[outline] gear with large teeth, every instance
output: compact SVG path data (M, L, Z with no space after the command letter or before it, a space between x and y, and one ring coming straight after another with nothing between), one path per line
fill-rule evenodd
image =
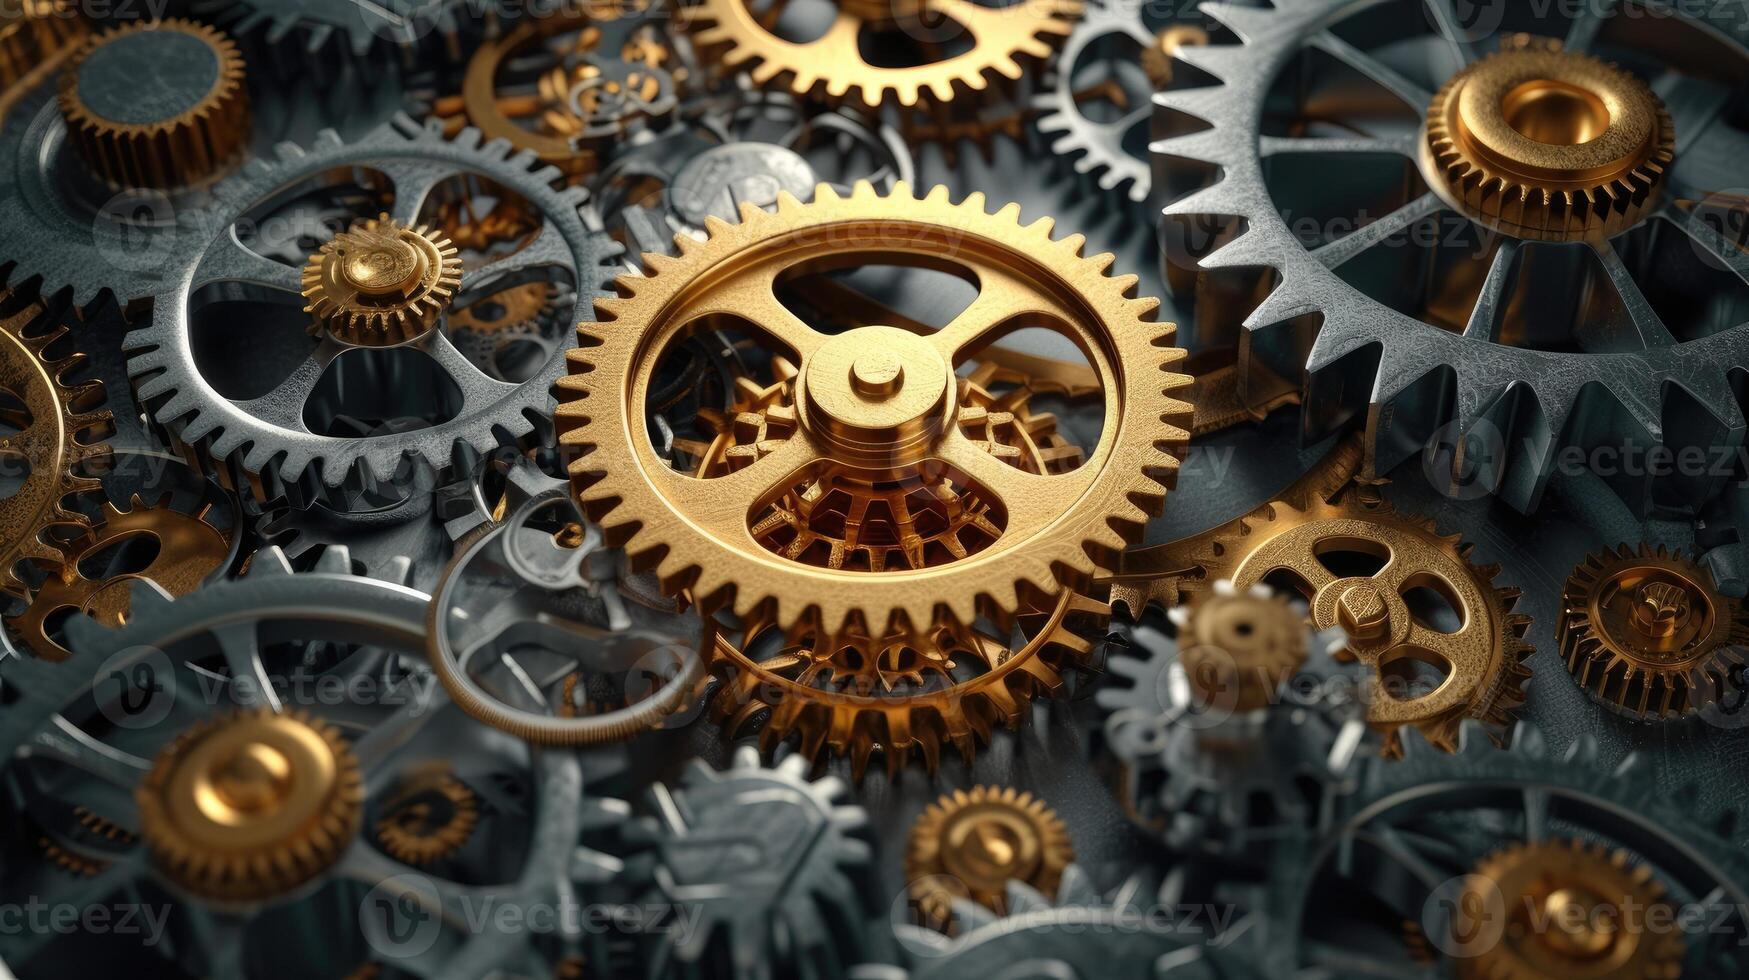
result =
M417 49L431 48L459 58L461 38L471 24L469 0L373 0L369 4L344 0L198 0L197 11L224 24L233 35L291 49L301 48L311 59L331 51L357 64L367 64L388 54L409 60Z

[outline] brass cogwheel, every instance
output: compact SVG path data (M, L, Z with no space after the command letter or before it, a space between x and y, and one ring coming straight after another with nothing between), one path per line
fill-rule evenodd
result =
M37 846L45 859L60 869L76 877L93 877L110 867L111 862L71 851L45 834L38 837ZM112 845L130 846L136 839L136 835L83 806L74 806L72 813L78 828L72 832L84 841L99 840Z
M1305 665L1308 655L1303 611L1295 609L1283 595L1262 589L1232 590L1222 588L1197 594L1174 620L1180 628L1178 644L1186 680L1206 704L1235 692L1232 711L1243 713L1270 707L1282 685Z
M924 922L936 928L949 928L954 919L953 902L968 899L1003 915L1007 912L1006 888L1010 882L1022 883L1049 897L1054 896L1064 871L1074 858L1074 850L1063 821L1044 802L1011 787L977 786L969 790L956 790L935 800L913 824L907 843L905 870L910 897Z
M823 96L830 101L857 101L870 108L889 102L905 107L945 106L969 94L985 92L995 80L1020 81L1029 66L1045 60L1070 32L1083 7L1082 0L1050 0L1005 6L982 5L971 0L912 0L908 3L868 2L840 4L831 26L817 39L802 43L785 39L775 28L784 4L761 8L747 0L702 0L679 10L683 21L695 32L698 45L731 71L747 71L759 85L782 85L798 97ZM921 63L897 67L872 63L863 52L864 35L878 30L903 40L920 54ZM935 52L933 43L919 36L950 36L946 24L961 27L971 46L960 53Z
M1673 980L1681 975L1684 943L1678 928L1649 928L1648 923L1676 921L1676 912L1648 866L1635 864L1626 852L1610 850L1599 844L1568 838L1510 845L1483 859L1465 879L1455 907L1462 913L1476 917L1504 914L1504 931L1484 930L1487 941L1468 956L1456 957L1456 975L1464 980L1539 980L1550 977L1604 980Z
M239 161L250 136L250 109L244 81L245 65L234 42L217 30L187 19L125 23L91 37L69 62L60 80L59 99L70 143L93 172L116 187L169 189L201 184Z
M477 825L479 817L478 799L473 791L447 771L434 771L406 780L386 803L375 827L377 841L389 855L405 863L422 866L454 856L468 841Z
M237 902L265 900L285 893L316 877L336 862L357 835L361 821L363 788L360 766L337 729L306 712L258 708L211 719L186 731L160 752L136 793L141 835L159 871L185 889L208 899Z
M1744 644L1749 641L1749 611L1740 600L1720 594L1710 571L1680 554L1642 544L1638 549L1625 545L1590 556L1573 571L1563 593L1563 614L1556 627L1562 655L1578 682L1596 699L1634 718L1656 719L1690 714L1716 704L1742 680L1732 675L1745 667Z
M11 622L26 647L39 658L60 661L71 654L50 636L51 619L67 609L83 613L112 628L121 626L129 615L131 582L148 580L173 597L185 596L221 568L230 556L230 535L209 522L210 503L191 515L172 508L168 498L149 505L136 495L126 511L105 500L98 525L67 547L65 564L37 589L28 607ZM144 568L116 575L89 578L80 566L82 560L103 554L127 542L144 539L155 543L154 555Z
M374 219L362 219L321 246L308 260L302 273L303 297L309 302L304 311L313 315L311 333L323 331L340 342L365 347L395 346L418 339L434 328L460 284L463 269L458 251L445 236L426 226L407 227L385 213Z
M704 243L680 236L678 257L648 255L649 275L619 278L619 297L597 301L600 324L582 324L557 414L564 442L585 452L571 470L576 495L614 545L625 545L637 569L653 568L667 593L689 591L708 615L727 608L745 621L764 608L780 630L810 619L829 633L925 630L943 617L963 625L984 616L1012 617L1025 593L1050 596L1089 582L1096 569L1109 566L1162 503L1176 470L1189 407L1172 396L1190 380L1172 372L1183 352L1168 346L1174 328L1150 322L1156 301L1132 298L1135 277L1107 277L1111 256L1081 257L1081 236L1052 241L1049 220L1020 227L1017 206L987 215L981 194L954 205L941 188L919 201L902 183L886 198L862 182L848 198L821 184L811 205L783 194L774 213L747 206L738 225L709 220ZM739 448L732 471L707 479L677 471L644 434L646 404L662 354L709 319L733 318L795 357L793 425ZM1081 464L1063 473L1040 475L1002 461L956 424L961 387L954 369L1016 320L1060 329L1087 353L1105 400L1102 438ZM995 538L960 558L952 552L901 571L815 564L774 553L753 527L786 494L801 492L822 468L886 487L930 486L943 500L961 488L1001 518ZM785 275L821 267L846 268L861 264L946 265L979 284L979 297L952 323L932 335L872 324L830 336L817 332L775 299L775 285Z
M66 563L65 539L90 530L90 520L67 505L71 496L100 490L99 481L81 474L90 462L110 452L95 436L110 426L111 414L101 408L105 396L99 382L70 383L65 379L85 359L80 353L51 359L47 349L69 335L65 325L40 331L45 311L39 300L22 296L0 285L0 393L10 397L0 401L0 468L23 479L10 495L0 500L0 591L22 594L23 585L16 568L24 560L59 569Z
M1657 203L1661 184L1674 158L1675 134L1671 115L1650 88L1636 76L1589 55L1561 50L1560 42L1515 35L1495 54L1481 58L1451 78L1437 93L1428 112L1424 148L1433 172L1444 176L1444 193L1476 219L1515 236L1551 241L1569 241L1616 234L1637 222Z
M23 81L36 69L86 35L86 26L71 0L0 0L0 92L9 89Z

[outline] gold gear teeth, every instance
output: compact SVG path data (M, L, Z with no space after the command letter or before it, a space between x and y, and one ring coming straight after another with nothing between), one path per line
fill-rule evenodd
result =
M1714 706L1731 690L1733 674L1745 665L1744 644L1749 642L1749 611L1740 600L1720 594L1711 572L1685 556L1644 544L1637 549L1627 544L1586 557L1567 580L1557 634L1563 658L1580 686L1601 702L1632 718L1656 720L1693 714Z
M375 827L378 842L389 855L405 863L422 866L452 857L467 843L478 823L479 812L477 795L463 783L447 772L438 772L408 781L386 806Z
M599 324L583 324L556 415L563 442L583 452L571 470L574 491L588 514L601 523L611 546L624 545L636 568L653 568L668 593L689 592L707 614L727 609L746 622L765 609L779 630L810 621L830 634L926 630L943 617L961 624L1013 617L1025 595L1053 596L1091 582L1159 510L1177 469L1190 407L1173 396L1191 380L1174 372L1184 353L1170 346L1174 327L1151 322L1158 301L1134 298L1135 276L1108 277L1111 255L1083 257L1081 235L1053 241L1048 218L1022 228L1015 204L988 215L981 194L954 205L941 187L920 200L902 183L884 198L864 181L847 198L821 184L811 205L783 194L774 213L746 205L738 225L710 219L704 242L678 237L679 256L646 255L649 275L620 277L617 297L597 301ZM931 566L887 573L816 567L774 555L749 533L750 514L782 493L790 476L823 461L852 470L870 466L885 479L915 480L947 467L1003 508L1002 535L975 553ZM703 480L678 472L642 435L645 395L662 352L705 314L738 316L799 357L797 423L789 435L731 474ZM1103 436L1079 467L1048 476L1027 473L996 458L951 422L958 391L952 369L978 340L1022 312L1057 326L1087 351L1105 397ZM964 267L982 285L979 297L948 328L926 335L871 325L828 337L810 329L774 299L775 277L814 256L852 265L859 253L871 264L914 264L923 257Z
M444 235L424 225L409 228L384 213L377 218L362 220L322 245L306 262L302 277L305 311L313 316L312 333L323 330L342 343L365 347L395 346L418 339L434 328L461 283L462 267L458 249Z
M0 92L10 89L86 34L85 22L80 18L72 0L8 0L0 3Z
M73 57L62 75L58 97L72 147L96 174L115 187L170 189L198 185L218 175L240 159L250 136L250 108L244 80L245 65L234 42L215 29L186 19L123 24L90 38ZM136 76L126 66L168 59L192 71L191 61L209 58L213 70L206 91L189 95L169 118L147 118L138 107L131 111L121 108L136 93L87 91L85 74L109 60L118 63L104 72L112 78Z
M136 792L142 838L160 871L191 893L220 902L254 902L278 897L315 878L337 861L358 834L363 806L363 780L359 764L337 729L304 711L275 712L260 707L210 719L186 731L161 751Z
M968 0L924 0L920 15L950 21L963 26L974 40L969 51L911 67L884 67L869 63L858 46L864 28L883 26L885 19L870 20L857 11L865 5L843 4L830 28L816 41L795 43L775 34L745 0L704 0L679 11L701 48L714 52L725 69L749 72L756 85L786 88L797 97L821 96L832 102L857 101L870 108L889 102L905 107L942 107L989 89L994 80L1020 81L1027 65L1045 60L1071 31L1084 6L1081 0L1044 0L1004 7L984 6Z
M1031 794L1012 787L979 786L946 794L931 804L912 826L907 843L905 870L910 897L926 925L947 931L954 921L953 901L969 899L1000 914L1008 913L1006 892L1009 882L1021 883L1048 897L1054 897L1065 869L1074 859L1074 849L1064 824L1052 809Z

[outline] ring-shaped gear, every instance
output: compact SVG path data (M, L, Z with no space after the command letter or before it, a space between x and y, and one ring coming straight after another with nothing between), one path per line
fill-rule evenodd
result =
M889 102L904 107L940 107L979 96L997 80L1020 81L1028 66L1047 59L1084 9L1082 0L1051 0L1011 6L986 6L967 0L922 0L914 16L926 19L927 25L900 23L900 29L939 32L938 20L963 25L973 42L965 52L906 68L870 64L858 45L865 28L883 23L865 16L869 11L854 4L840 5L830 26L815 40L802 44L780 37L748 0L701 0L678 11L702 49L728 70L747 70L757 85L782 87L798 97L823 96L828 100L858 102L872 109Z
M1219 83L1158 93L1160 127L1176 134L1153 143L1156 182L1169 197L1164 234L1173 289L1207 329L1242 333L1253 376L1284 378L1304 391L1306 442L1315 442L1348 425L1365 426L1368 475L1383 475L1425 448L1439 484L1453 491L1494 493L1522 512L1534 508L1570 445L1666 444L1672 449L1738 444L1748 429L1728 373L1749 358L1749 322L1727 306L1684 311L1690 292L1666 301L1660 264L1630 259L1659 235L1672 266L1708 268L1739 289L1749 282L1749 253L1720 230L1716 205L1730 228L1742 212L1722 197L1737 180L1731 126L1712 126L1706 109L1676 118L1676 132L1694 134L1665 176L1666 192L1644 221L1614 239L1595 238L1560 254L1583 260L1552 274L1551 244L1494 233L1439 193L1444 178L1422 165L1423 128L1391 125L1388 113L1342 118L1328 101L1298 112L1281 98L1284 81L1304 81L1289 96L1330 91L1297 66L1331 63L1368 96L1362 105L1399 104L1423 119L1444 73L1481 55L1472 38L1439 37L1437 6L1388 0L1356 6L1343 0L1283 0L1267 5L1210 2L1201 9L1239 41L1181 49L1179 57ZM1327 194L1318 177L1368 159L1394 158L1405 164L1387 180L1406 191L1335 221L1319 218L1314 240L1305 239L1304 216L1276 198L1287 168L1314 179L1305 190ZM1658 3L1648 5L1731 66L1712 77L1729 78L1749 64L1749 25L1727 5ZM1381 54L1344 39L1349 17L1412 25L1417 40ZM1571 22L1562 50L1584 56L1619 5L1589 7ZM1640 467L1611 482L1633 508L1649 506L1656 481ZM1722 475L1664 481L1671 505L1697 504ZM1529 296L1573 305L1557 314L1544 307L1526 323L1518 313ZM1719 85L1717 99L1693 93L1692 106L1730 104L1728 86ZM1593 302L1620 310L1616 317L1596 313ZM1697 79L1680 66L1668 76ZM1426 249L1429 238L1456 246ZM1649 44L1639 52L1679 50ZM1382 26L1369 36L1398 36Z
M437 230L424 225L407 227L386 214L357 222L322 245L304 266L302 296L309 302L304 311L312 315L311 333L325 332L335 340L355 346L392 346L415 340L434 327L447 308L462 280L462 264L457 247Z
M446 770L416 775L402 782L391 800L386 803L374 826L375 839L387 854L407 864L423 866L452 857L469 841L479 821L479 798L467 785Z
M393 480L405 459L444 469L452 463L458 444L482 454L509 440L527 438L548 414L549 390L565 369L558 349L520 383L500 382L463 357L440 328L404 349L419 349L462 395L459 410L446 421L409 431L393 427L360 437L317 435L305 421L304 407L342 347L322 343L269 394L246 402L226 398L203 375L195 351L191 318L204 286L222 282L253 296L301 298L300 268L260 256L240 244L230 227L254 208L287 186L357 166L384 172L394 193L390 217L414 226L430 193L452 177L482 177L529 201L540 218L538 230L522 248L463 274L457 292L462 298L531 281L565 280L575 294L571 320L587 320L619 246L589 229L582 189L556 189L557 171L499 141L482 144L475 130L445 140L435 123L423 126L403 116L350 144L325 130L308 150L284 144L272 160L255 160L216 189L221 202L209 217L204 244L187 256L177 286L157 298L150 323L127 334L125 345L138 399L178 442L266 500L286 497L303 507L351 481L367 486Z
M821 184L811 205L783 194L774 213L746 205L737 225L711 218L704 243L679 237L680 256L647 255L650 275L620 277L619 296L599 302L602 327L582 326L558 413L562 442L586 451L572 467L574 490L589 515L601 521L610 544L624 544L637 569L652 568L670 595L687 589L707 614L728 608L745 620L765 606L780 629L810 617L831 635L862 622L874 630L928 628L942 612L963 625L986 613L1005 618L1019 609L1024 586L1043 596L1088 583L1159 509L1175 470L1189 406L1173 397L1190 379L1174 373L1183 352L1169 346L1173 328L1149 322L1156 302L1132 298L1134 276L1107 277L1110 255L1082 258L1080 235L1053 241L1048 218L1022 228L1015 205L990 216L979 193L955 205L941 187L920 201L902 184L885 198L864 182L846 197ZM815 567L775 554L754 536L747 521L756 504L775 499L795 474L824 459L911 478L942 463L965 476L1004 508L1003 535L967 557L889 573ZM705 315L729 315L751 323L800 357L801 420L786 437L759 444L748 464L713 480L678 472L645 435L644 406L656 362ZM1068 330L1088 355L1105 393L1105 425L1083 464L1065 474L1032 475L993 456L947 419L958 389L951 371L980 340L1019 318ZM945 329L926 336L888 327L861 327L832 337L816 332L776 300L773 285L784 271L811 256L854 265L859 255L872 262L943 260L977 277L980 296Z

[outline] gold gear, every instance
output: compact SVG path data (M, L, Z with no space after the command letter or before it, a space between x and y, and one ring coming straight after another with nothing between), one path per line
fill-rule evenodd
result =
M1074 860L1074 850L1065 826L1052 809L1028 793L1009 787L977 786L968 791L956 790L934 801L914 823L909 835L904 866L910 896L926 924L941 930L953 922L952 904L957 899L968 899L1001 914L1007 914L1006 887L1012 881L1024 884L1049 897L1054 897L1064 869Z
M1282 575L1307 599L1314 629L1342 628L1348 635L1346 653L1373 668L1367 703L1370 724L1386 735L1385 753L1400 751L1399 730L1408 724L1420 730L1433 745L1452 752L1463 719L1480 719L1502 738L1512 711L1523 703L1531 647L1523 641L1530 619L1512 612L1520 592L1492 585L1499 566L1478 567L1467 560L1472 548L1455 535L1439 535L1432 520L1395 513L1374 485L1355 484L1363 454L1359 443L1351 437L1278 498L1243 517L1198 536L1125 555L1124 570L1112 578L1112 602L1137 615L1151 602L1175 606L1224 578L1241 591ZM1461 625L1447 633L1417 619L1404 596L1425 587L1460 613ZM1340 575L1325 565L1319 555L1335 551L1363 553L1384 562L1372 575ZM1418 662L1436 667L1445 677L1430 691L1393 691L1396 672Z
M536 281L505 289L495 295L483 298L450 313L447 326L453 331L490 335L537 330L543 316L554 308L558 290L553 283Z
M1510 845L1483 859L1465 879L1456 908L1487 909L1491 916L1496 896L1503 901L1504 931L1497 940L1456 961L1460 980L1538 980L1549 977L1590 980L1673 980L1681 975L1684 943L1678 930L1646 928L1654 909L1662 909L1673 923L1676 913L1649 867L1633 863L1626 851L1612 851L1599 844L1568 838Z
M0 0L0 91L9 89L23 81L35 69L86 35L86 26L71 0Z
M452 857L467 843L478 823L478 801L475 793L447 771L435 771L407 780L386 804L375 828L377 841L389 855L407 864L423 866Z
M190 892L217 901L250 902L277 897L318 876L336 862L359 833L364 788L359 764L337 729L304 711L275 712L259 707L211 719L188 730L161 751L136 793L142 837L155 863L166 876Z
M1231 592L1207 592L1198 594L1187 608L1177 645L1187 681L1208 704L1230 691L1238 692L1232 710L1241 713L1263 709L1274 703L1280 687L1305 665L1308 655L1303 613L1294 609L1285 596L1273 593L1266 598L1251 590Z
M1733 686L1732 675L1746 665L1742 644L1749 642L1749 611L1740 600L1720 594L1710 571L1680 554L1642 544L1637 550L1627 545L1586 557L1566 582L1557 633L1562 655L1579 684L1595 698L1635 718L1652 719L1691 714L1716 703Z
M63 661L71 654L50 637L50 617L57 612L70 609L88 615L109 628L123 626L130 611L131 582L149 580L174 598L188 594L224 565L230 553L230 535L206 521L212 505L205 505L195 514L185 514L170 507L168 498L150 506L135 495L127 511L105 500L99 525L69 546L64 566L40 585L27 608L12 623L27 648L41 659ZM87 578L78 565L83 560L134 539L150 539L157 544L155 555L144 569L108 578Z
M984 92L997 78L1020 81L1028 65L1044 61L1068 35L1084 6L1081 0L1054 0L1000 7L986 6L967 0L912 0L917 16L960 24L974 42L968 51L909 67L887 67L869 63L858 46L864 30L890 26L897 8L889 3L841 4L833 24L817 39L802 44L784 39L771 29L781 5L766 13L756 13L749 0L700 0L698 4L680 8L680 17L695 34L699 47L713 53L726 70L749 72L756 85L780 84L799 98L820 95L833 102L858 101L870 108L889 102L905 107L946 106L963 94Z
M65 326L58 326L33 336L46 310L35 297L27 300L0 284L0 393L9 394L11 405L0 403L0 463L9 472L25 474L20 486L0 502L0 591L24 594L16 566L24 560L59 569L66 563L65 538L90 531L90 519L67 506L70 497L100 490L98 480L81 475L89 463L109 453L108 446L89 440L111 422L110 412L100 409L105 396L98 382L69 383L64 379L85 360L82 353L51 359L47 350L70 333Z
M1634 75L1591 56L1562 50L1560 42L1514 35L1497 52L1473 63L1449 80L1435 96L1428 113L1423 151L1433 172L1443 177L1445 195L1479 221L1518 237L1560 242L1611 236L1635 224L1657 203L1663 179L1674 158L1675 135L1672 117L1652 90Z
M244 80L245 65L234 42L219 31L190 20L170 19L122 24L90 38L69 63L60 81L59 100L70 143L95 174L117 187L170 189L201 184L239 161L250 136L250 108ZM164 53L128 51L149 35L191 38L213 65L211 86L194 101L176 108L173 116L142 121L114 118L115 110L92 105L88 93L81 93L81 69L97 57L117 57L139 62ZM177 51L178 61L190 56Z
M582 324L557 413L564 443L585 451L571 469L575 493L615 546L626 545L636 568L653 568L668 594L689 591L707 615L726 608L745 621L767 604L779 630L810 618L832 635L855 627L880 632L928 628L942 612L959 624L1014 614L1024 592L1050 596L1089 582L1096 569L1111 566L1151 513L1157 513L1177 468L1189 407L1172 396L1190 380L1172 372L1184 353L1168 346L1174 327L1149 322L1156 301L1131 298L1135 277L1107 277L1111 256L1081 257L1081 236L1052 241L1048 219L1021 228L1016 206L986 215L981 194L952 205L943 187L919 201L903 183L885 198L862 182L848 198L821 184L811 205L782 194L775 214L745 206L740 224L707 220L708 241L678 237L679 257L647 255L650 275L619 278L619 297L597 301L600 324ZM750 532L750 517L798 486L795 476L817 465L854 470L873 481L940 483L943 475L970 487L1003 517L998 539L964 558L886 574L810 565L775 555ZM733 472L705 480L678 472L641 434L646 396L662 352L709 316L739 317L801 357L794 383L795 421L785 437L756 441ZM1104 437L1081 465L1066 473L1041 477L1000 461L952 423L960 390L953 370L964 351L1016 317L1055 324L1076 337L1104 385ZM975 276L981 294L950 326L928 336L885 326L862 326L831 336L816 333L775 300L773 285L784 272L821 259L845 265L866 261L948 261Z
M302 277L305 312L312 314L311 333L325 332L338 341L360 347L388 347L418 339L433 328L458 289L463 271L458 250L440 233L426 226L406 227L385 213L374 219L362 219L327 242L306 262Z
M62 870L77 877L93 877L109 867L111 862L101 859L88 857L66 849L46 835L40 835L37 840L38 848L47 860ZM74 832L87 838L100 838L106 841L123 845L130 845L137 839L134 834L83 806L75 806L72 812L79 829Z

